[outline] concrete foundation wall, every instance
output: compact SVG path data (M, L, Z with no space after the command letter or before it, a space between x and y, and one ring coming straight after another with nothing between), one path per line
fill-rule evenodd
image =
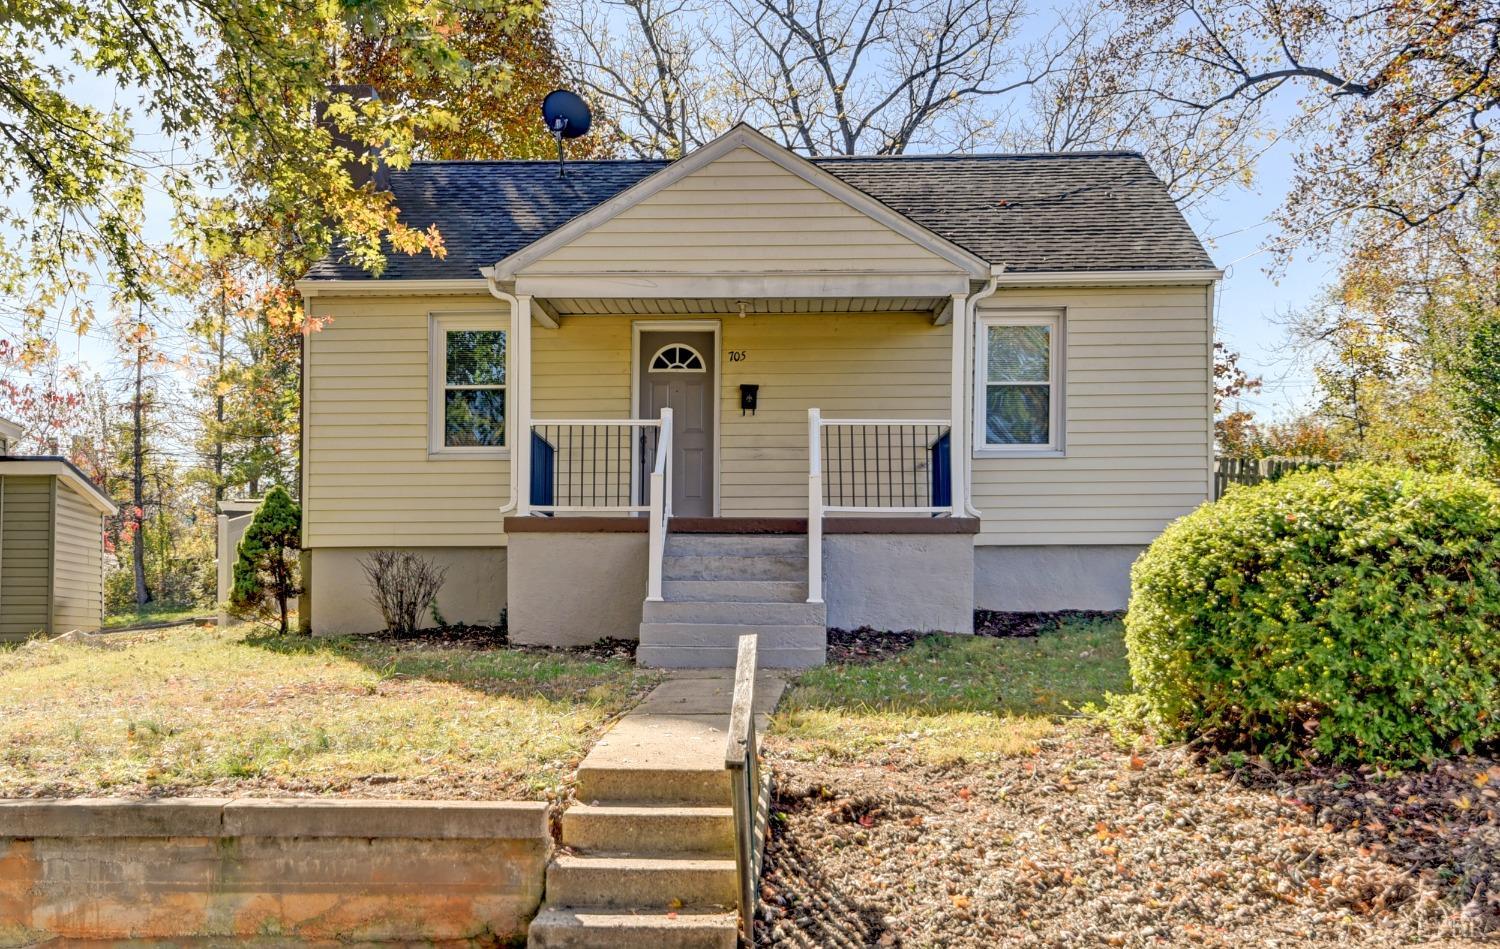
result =
M1051 611L1068 609L1123 610L1128 604L1130 588L1129 572L1132 563L1144 551L1144 546L1128 545L982 546L975 549L974 580L974 604L976 608L1009 611Z
M975 585L973 536L966 534L827 534L824 538L825 581L823 586L829 627L849 630L866 626L881 630L972 633Z
M56 937L67 940L168 939L271 937L293 942L332 940L362 942L459 940L520 941L539 905L552 846L545 803L182 799L150 801L94 800L0 802L0 945L27 944Z
M315 548L311 552L311 625L314 636L375 632L384 628L382 617L371 596L370 582L360 564L374 549L405 549L427 558L447 573L437 598L438 611L448 623L497 624L506 605L506 547L459 548L447 547L417 547L413 548ZM421 618L424 626L437 625L430 614Z
M507 564L510 599L508 610L509 632L511 642L560 646L586 645L604 637L637 640L647 584L648 538L646 532L616 533L572 533L568 532L511 533Z

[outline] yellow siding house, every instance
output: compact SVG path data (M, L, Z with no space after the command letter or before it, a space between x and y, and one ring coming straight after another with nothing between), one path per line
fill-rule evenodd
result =
M677 161L479 162L423 162L385 177L407 222L443 233L446 257L394 257L378 279L331 255L299 284L318 329L308 337L304 367L304 525L315 634L371 630L380 625L360 564L375 549L410 549L448 570L436 612L449 622L507 623L513 640L571 645L607 636L639 638L639 661L663 666L731 665L737 635L753 631L771 665L821 663L827 627L972 631L974 610L1119 609L1126 604L1129 564L1166 524L1208 498L1211 485L1213 298L1220 274L1147 163L1133 152L806 159L743 125Z

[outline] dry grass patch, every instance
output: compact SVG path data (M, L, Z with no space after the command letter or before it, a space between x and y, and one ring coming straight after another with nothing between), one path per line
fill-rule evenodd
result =
M39 643L0 654L0 796L181 795L192 793L338 794L389 797L528 797L557 792L599 733L657 680L627 662L511 649L412 645L361 638L318 640L264 637L242 628L225 632L197 628L134 636L107 647Z

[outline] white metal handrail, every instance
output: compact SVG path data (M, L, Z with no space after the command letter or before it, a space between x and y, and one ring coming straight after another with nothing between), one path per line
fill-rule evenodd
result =
M819 408L810 408L809 415L808 552L808 603L823 603L823 519L826 514L954 514L956 510L951 471L955 462L950 449L947 487L949 504L943 505L907 503L925 483L930 498L937 485L937 474L922 453L932 448L888 435L884 444L888 454L893 446L900 452L901 476L906 478L899 493L887 486L884 494L889 503L829 504L825 497L825 463L823 436L825 429L839 427L884 429L902 432L930 434L935 431L939 438L952 432L951 419L824 419ZM876 500L881 498L880 477L889 476L894 469L890 457L886 459L887 470L883 474L879 469L881 442L876 436ZM925 470L926 482L916 481L915 471ZM840 471L835 485L841 488L846 472ZM868 490L859 496L868 502Z
M662 599L664 559L672 502L671 464L672 444L672 408L663 407L659 421L660 431L649 487L648 582L648 600L659 603Z
M604 465L600 468L598 455L591 459L593 470L579 476L584 485L595 476L608 479L624 477L629 481L618 486L606 483L604 493L623 498L630 503L568 503L531 504L529 509L535 513L646 513L651 510L649 504L635 503L638 493L636 442L635 430L658 429L663 425L660 419L531 419L531 433L540 435L549 430L574 430L597 435L598 430L630 430L617 439L621 449L612 442L605 450ZM567 458L559 446L553 446L559 457L565 457L569 467L589 468L584 459ZM529 472L522 480L522 490L529 491ZM539 461L532 452L530 460L534 467ZM609 453L613 449L619 457L610 458ZM660 434L657 448L660 455Z

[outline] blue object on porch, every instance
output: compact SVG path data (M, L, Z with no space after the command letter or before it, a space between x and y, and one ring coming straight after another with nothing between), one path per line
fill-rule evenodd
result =
M951 467L951 432L945 432L929 448L932 475L930 507L947 507L952 505Z
M535 506L553 506L555 502L554 476L556 461L556 449L552 444L540 435L533 431L531 449L531 468L530 503Z

